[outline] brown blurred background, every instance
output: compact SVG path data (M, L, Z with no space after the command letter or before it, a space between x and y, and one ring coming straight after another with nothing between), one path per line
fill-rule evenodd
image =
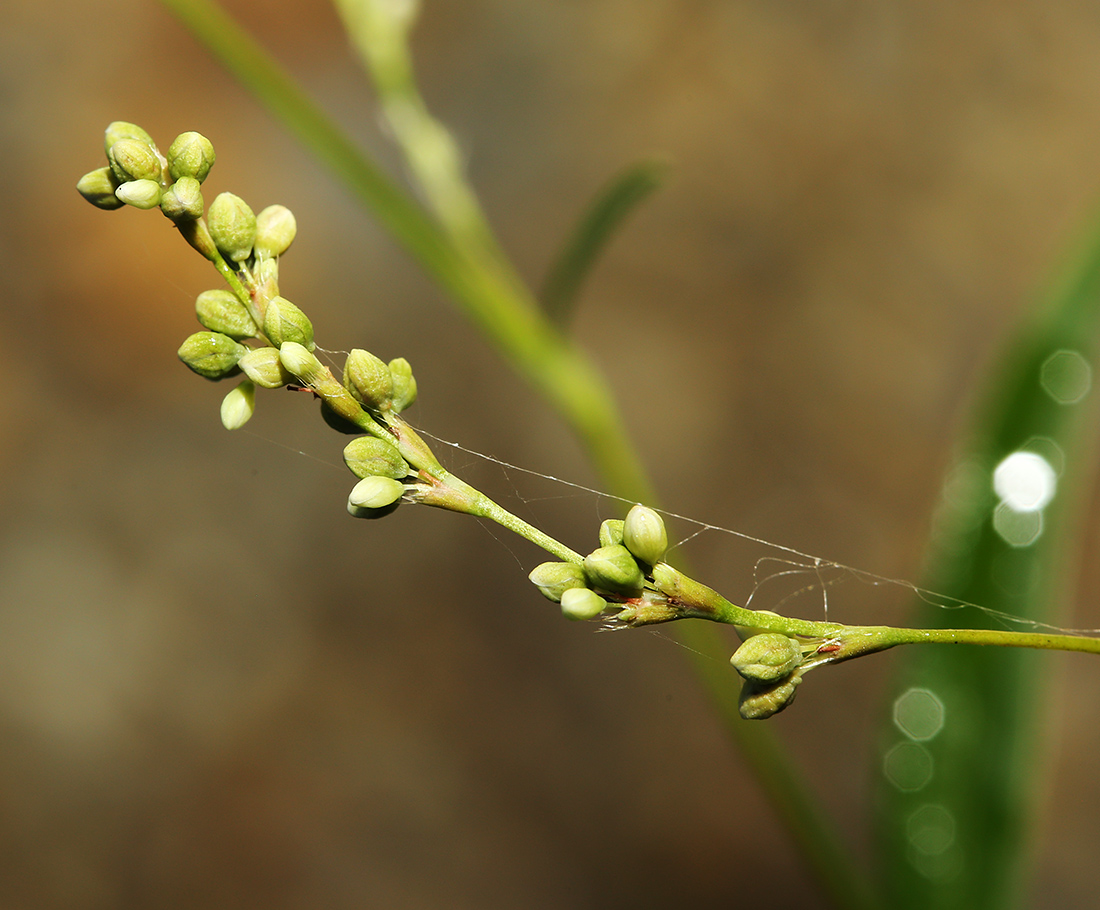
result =
M166 147L177 132L195 128L214 140L219 160L204 189L292 207L301 233L282 266L283 292L311 313L321 345L410 358L423 396L409 418L436 435L537 471L597 484L566 430L462 321L408 259L154 2L8 2L0 35L4 390L0 397L0 908L582 908L746 905L768 892L773 906L821 906L812 881L715 722L671 639L643 632L605 635L562 621L524 579L539 553L471 520L407 507L381 523L349 520L341 446L304 396L264 393L248 431L226 434L216 413L224 391L186 372L174 351L195 326L192 299L218 280L156 213L94 211L72 189L80 174L102 164L101 131L113 118L140 122ZM985 368L1100 195L1100 9L1088 2L622 2L427 2L415 42L425 95L468 151L471 173L506 247L534 283L588 197L620 166L653 152L673 162L672 180L617 240L586 291L577 330L607 371L671 509L881 574L917 580L939 483ZM794 708L773 722L857 850L866 854L889 654L812 676ZM1034 906L1091 907L1100 810L1100 664L1071 657L1059 663L1064 700L1038 845ZM236 2L230 6L355 135L392 163L361 76L327 5ZM580 549L618 505L446 451L449 464ZM762 550L710 532L684 548L702 579L743 600ZM830 590L831 619L905 621L906 592L847 584ZM1086 571L1069 623L1099 627L1096 517L1081 544ZM794 609L817 618L821 595L809 594Z

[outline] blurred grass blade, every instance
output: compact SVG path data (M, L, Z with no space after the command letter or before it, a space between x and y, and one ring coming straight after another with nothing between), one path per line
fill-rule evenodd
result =
M600 254L631 212L646 198L663 183L668 167L664 162L643 161L629 167L612 179L594 198L564 245L548 273L540 298L545 311L551 321L562 327L570 322L581 286Z
M892 719L883 741L880 817L882 865L890 906L900 908L1004 908L1019 905L1026 877L1032 802L1042 788L1047 680L1052 656L1012 648L907 648L899 656L903 661L900 684L891 694ZM953 597L1034 621L1059 623L1060 581L1070 571L1065 554L1074 552L1079 505L1087 502L1093 469L1095 411L1089 389L1095 370L1100 311L1100 222L1077 261L991 374L986 401L979 411L970 448L946 486L939 527L931 542L929 588ZM1001 505L992 484L993 470L1010 454L1023 450L1039 454L1058 472L1057 493L1049 506L1034 512L1012 512ZM951 611L921 603L914 625L988 627L995 618L971 607Z

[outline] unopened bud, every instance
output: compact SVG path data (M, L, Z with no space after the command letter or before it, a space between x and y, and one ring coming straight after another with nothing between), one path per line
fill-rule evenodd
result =
M302 310L288 300L277 295L268 302L264 315L263 331L274 346L279 347L288 342L293 342L303 346L311 351L315 348L313 326Z
M623 535L624 521L619 519L607 519L602 522L599 531L599 540L602 547L617 545L623 544Z
M155 180L144 179L127 182L120 185L115 192L116 197L124 203L139 209L146 210L154 208L159 205L161 194L161 185Z
M392 408L395 413L399 413L405 410L413 404L417 397L417 384L410 363L404 358L399 357L390 361L388 365L392 376L393 386Z
M561 597L561 604L562 614L567 618L574 620L590 620L599 616L607 606L606 601L591 589L577 587L566 590Z
M77 190L87 201L99 208L106 210L114 210L122 207L126 204L116 196L115 192L119 184L110 168L106 166L92 171L84 175L77 183Z
M155 148L155 144L149 133L135 124L123 121L114 121L106 128L104 136L104 151L109 155L111 147L123 139L132 139L142 141Z
M348 469L359 478L378 476L399 480L410 474L410 468L394 445L382 439L370 436L361 436L351 441L344 449L343 456Z
M613 545L599 548L584 558L585 575L592 586L598 588L617 593L632 595L640 592L644 581L643 574L633 555L623 545Z
M121 183L134 180L154 180L159 182L162 174L162 162L150 143L137 139L121 139L108 149L108 161L117 180Z
M731 658L731 663L740 675L746 679L761 682L772 682L790 675L802 663L803 653L798 641L780 633L762 633L751 637L740 646Z
M200 184L204 181L215 161L215 153L212 143L200 133L190 131L178 135L169 148L167 158L169 174L177 181L183 177L195 178Z
M251 254L256 233L256 218L250 207L239 197L231 193L225 192L218 195L210 205L207 218L208 227L217 247L224 257L234 263L244 262Z
M630 552L641 561L651 566L659 562L663 557L668 548L668 540L663 520L657 512L639 504L632 507L626 517L623 529L623 543Z
M343 381L345 386L355 399L369 409L376 411L385 411L391 409L394 387L393 378L388 365L374 355L362 349L353 349L349 354L345 364Z
M571 562L546 562L536 567L529 575L529 579L545 597L554 602L560 602L564 593L570 589L587 587L586 577L582 566Z
M296 235L296 221L292 212L283 205L272 205L261 211L257 217L257 224L254 250L257 258L272 259L282 255L290 246Z
M201 217L204 209L204 202L199 183L195 178L185 176L180 178L164 192L160 200L160 207L165 216L174 222L193 221Z
M267 389L280 388L290 383L295 377L283 366L279 349L272 347L263 347L249 350L240 360L237 365L254 384Z
M375 510L387 507L398 501L404 492L404 486L398 481L389 477L373 476L360 480L351 491L348 501L349 510L353 507L357 509Z
M742 718L748 720L766 719L782 711L793 702L797 687L801 681L801 675L797 672L776 682L766 683L746 680L742 687L739 703L739 712Z
M221 404L220 415L224 427L229 430L239 429L249 420L254 412L255 406L254 398L255 394L255 387L250 381L244 381L226 395Z
M259 330L244 304L230 291L223 289L214 289L200 293L196 299L195 307L198 320L207 329L227 335L237 340L254 337L259 334Z
M307 348L297 342L285 342L279 349L280 360L285 369L298 378L308 386L324 379L326 371L323 365Z
M179 359L193 371L200 375L210 379L218 379L234 371L238 362L248 349L224 334L213 332L199 332L188 337L178 351Z

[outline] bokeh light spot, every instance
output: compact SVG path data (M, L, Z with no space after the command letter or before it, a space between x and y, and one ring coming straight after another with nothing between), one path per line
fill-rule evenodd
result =
M901 791L911 792L919 790L928 784L932 779L934 763L933 758L928 749L918 743L907 741L895 745L884 755L883 770L888 780Z
M1059 350L1054 353L1043 363L1040 373L1040 383L1043 389L1059 404L1073 404L1083 399L1090 390L1092 369L1089 363L1079 352L1070 350Z
M1056 491L1057 475L1049 461L1040 454L1029 451L1017 451L1005 457L993 471L993 487L1000 500L1016 512L1031 512L1041 510L1050 502Z
M1026 547L1031 545L1041 536L1043 528L1042 513L1038 511L1031 511L1023 512L1014 510L1005 503L1001 503L994 512L993 525L998 534L1012 547Z
M927 741L936 736L943 729L945 718L945 710L942 701L930 690L923 688L911 688L895 700L893 715L896 726L914 741Z
M910 844L917 852L926 856L933 856L943 853L954 843L956 831L955 819L952 813L941 804L925 804L913 812L907 820L906 829Z

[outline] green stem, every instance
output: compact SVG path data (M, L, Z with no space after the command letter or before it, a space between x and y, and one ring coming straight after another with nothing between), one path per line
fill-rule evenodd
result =
M214 56L326 165L443 287L509 363L536 388L575 431L600 476L614 494L635 501L657 501L608 388L589 358L548 322L529 293L480 260L461 253L452 240L337 128L260 45L211 0L161 0ZM871 903L855 896L864 893L865 880L830 830L832 826L765 727L741 722L736 710L726 710L732 690L729 667L719 665L721 673L699 671L699 678L718 704L728 733L740 748L770 800L775 804L838 907L864 907ZM701 624L691 624L678 637L695 650L726 651L720 636Z

